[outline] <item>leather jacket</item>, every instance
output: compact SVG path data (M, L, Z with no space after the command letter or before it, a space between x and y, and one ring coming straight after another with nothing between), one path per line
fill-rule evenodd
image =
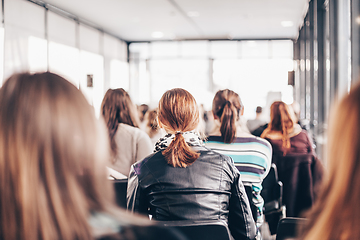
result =
M191 220L223 220L227 222L231 233L235 239L255 239L256 229L249 203L244 187L240 179L240 174L234 165L230 157L217 153L207 148L198 146L192 148L201 154L199 158L192 164L186 168L174 167L168 164L161 152L154 153L143 160L132 165L128 182L127 197L127 206L130 211L139 213L152 215L153 219L160 221Z

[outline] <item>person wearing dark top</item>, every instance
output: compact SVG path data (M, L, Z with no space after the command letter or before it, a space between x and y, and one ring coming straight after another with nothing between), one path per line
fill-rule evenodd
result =
M114 239L142 240L149 239L185 239L172 229L164 229L155 226L147 219L134 216L116 207L114 201L112 184L107 180L106 163L110 158L110 148L104 123L96 118L92 107L88 103L83 94L72 84L60 76L48 72L33 74L24 73L11 76L4 84L0 90L0 230L0 239L5 240L82 240L105 239L110 236Z
M154 153L143 160L132 165L128 183L127 206L130 211L152 216L153 219L161 221L188 220L221 220L228 224L232 236L236 239L254 239L256 234L256 228L246 193L239 173L230 157L215 152L205 147L198 135L194 132L199 122L199 114L198 107L194 98L190 93L180 88L166 91L159 102L158 113L159 126L165 129L167 135L158 141Z
M306 131L301 128L297 123L296 125L290 113L289 107L283 102L277 101L272 104L270 110L270 122L267 127L260 136L267 140L271 143L273 150L273 155L279 155L284 156L287 154L300 153L314 153L312 146L312 143Z

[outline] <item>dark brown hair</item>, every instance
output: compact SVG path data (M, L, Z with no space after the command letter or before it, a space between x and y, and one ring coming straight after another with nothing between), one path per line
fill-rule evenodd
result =
M312 209L307 215L308 219L307 230L302 239L311 240L316 239L329 240L342 239L340 240L360 239L360 208L358 207L360 200L360 195L357 188L360 184L360 120L360 84L350 89L350 94L344 97L336 107L332 113L329 120L328 141L326 148L327 154L328 170L328 174L321 189L320 195Z
M158 113L158 120L167 133L175 134L175 138L167 148L162 152L169 164L175 167L186 167L192 164L200 155L200 154L192 150L190 146L186 143L184 138L181 133L193 130L196 128L199 122L199 110L196 102L193 96L186 90L179 88L175 88L164 93L159 102Z
M113 156L117 155L116 154L117 146L114 137L118 128L119 123L123 123L135 127L139 127L139 120L136 109L135 105L133 104L129 95L124 89L120 88L118 89L109 89L106 93L103 99L101 106L101 111L107 126L109 134L111 148Z
M4 84L0 91L0 239L10 240L15 239L32 240L43 239L41 240L60 239L70 240L79 239L93 239L91 227L88 222L90 213L94 211L104 211L112 194L112 188L106 180L104 161L108 156L109 147L105 129L95 117L92 108L78 89L60 76L48 72L37 74L19 74L11 76Z
M282 136L282 144L284 155L286 155L286 152L290 149L291 145L290 143L289 134L293 129L294 125L294 121L291 115L288 105L281 101L276 101L271 105L270 110L270 121L267 128L264 131L261 136L261 137L265 138L268 133L271 133L271 131L281 132Z
M219 118L221 124L220 129L222 139L226 143L230 143L234 141L236 134L236 123L239 119L240 114L243 108L243 105L240 98L238 94L231 90L225 89L226 90L221 90L217 92L213 100L212 110L214 115Z

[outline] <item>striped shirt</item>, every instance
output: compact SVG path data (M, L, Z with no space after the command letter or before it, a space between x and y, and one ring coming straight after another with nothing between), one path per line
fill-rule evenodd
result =
M262 217L263 213L263 200L260 194L262 187L262 182L269 172L271 164L272 152L272 148L269 142L264 139L253 136L240 137L236 137L233 143L223 143L221 136L209 136L205 146L219 153L229 156L233 159L235 165L240 172L243 185L252 187L253 193L252 203L258 208L257 225L259 226L263 223Z

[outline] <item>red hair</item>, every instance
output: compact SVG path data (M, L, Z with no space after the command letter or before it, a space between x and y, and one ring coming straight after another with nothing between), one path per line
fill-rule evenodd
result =
M162 153L170 165L174 167L186 167L192 164L200 155L200 154L191 149L191 147L186 143L184 138L181 133L193 130L196 128L199 122L199 110L196 102L193 96L186 90L179 88L175 88L164 93L159 102L158 115L158 121L168 133L175 134L175 138L167 148Z
M281 132L282 136L282 145L284 152L284 156L288 150L289 150L291 146L289 137L289 133L293 130L294 124L293 118L291 116L289 108L284 102L280 101L276 101L271 105L270 110L270 121L267 128L264 131L261 136L261 137L265 138L268 133L272 131L276 131Z

